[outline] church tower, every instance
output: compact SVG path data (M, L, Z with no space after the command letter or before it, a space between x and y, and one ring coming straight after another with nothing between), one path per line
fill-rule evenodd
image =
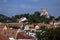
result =
M47 9L46 8L42 8L41 11L41 12L40 16L44 16L49 17L48 14Z

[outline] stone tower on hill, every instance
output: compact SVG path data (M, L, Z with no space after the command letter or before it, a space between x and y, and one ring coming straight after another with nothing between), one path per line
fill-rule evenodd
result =
M41 12L40 16L44 16L49 17L48 14L47 9L46 8L42 8L41 11Z

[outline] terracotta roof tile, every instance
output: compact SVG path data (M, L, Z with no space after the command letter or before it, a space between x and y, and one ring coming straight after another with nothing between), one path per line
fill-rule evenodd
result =
M9 40L9 38L3 34L0 34L0 40Z
M44 25L43 23L38 23L36 24L40 27Z
M34 28L34 24L30 24L28 25L30 28Z
M10 24L7 26L13 26L17 27L23 25L21 24Z
M5 26L0 26L0 29L3 29L4 27Z
M18 31L9 29L8 30L2 31L2 34L6 35L7 37L11 37L11 36L15 38L16 32Z
M49 24L46 25L46 26L48 29L53 28L53 25Z
M27 34L23 32L20 32L18 33L16 38L19 39L33 39L33 37L28 35L29 34Z

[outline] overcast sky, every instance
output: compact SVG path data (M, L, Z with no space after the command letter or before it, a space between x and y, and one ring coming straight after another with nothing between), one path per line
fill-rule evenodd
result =
M49 15L51 15L56 16L54 17L60 16L60 0L0 0L0 14L3 14L8 16L12 16L17 14L28 13L32 14L33 13L36 11L39 11L40 13L41 8L47 8L47 9L49 13Z

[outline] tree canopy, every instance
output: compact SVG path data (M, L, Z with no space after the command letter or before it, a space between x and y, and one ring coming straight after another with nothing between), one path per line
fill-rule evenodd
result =
M26 17L27 18L29 23L35 23L44 22L48 24L50 23L48 22L51 22L53 20L54 16L50 16L50 18L46 18L45 16L40 16L41 13L37 11L32 14L28 13L18 15L18 14L14 16L10 17L8 17L2 14L0 14L0 22L15 22L13 23L17 22L17 18L20 19L22 17ZM57 18L60 19L60 17Z

